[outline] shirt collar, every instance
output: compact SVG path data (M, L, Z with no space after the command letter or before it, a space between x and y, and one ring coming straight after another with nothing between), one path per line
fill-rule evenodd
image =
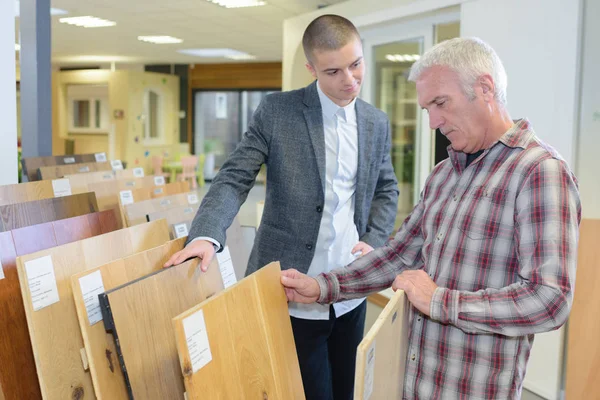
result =
M317 80L317 89L321 105L322 111L325 117L334 118L336 114L340 109L343 110L340 115L346 122L356 120L356 113L355 108L356 98L351 101L347 106L341 107L335 103L321 90L319 82Z

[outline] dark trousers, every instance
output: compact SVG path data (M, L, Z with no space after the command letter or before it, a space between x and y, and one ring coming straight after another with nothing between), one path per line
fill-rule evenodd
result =
M366 311L366 300L360 306L338 318L335 317L333 306L330 306L330 315L329 320L308 320L291 317L291 321L299 362L305 392L306 400L353 400L356 357L356 350L363 337Z

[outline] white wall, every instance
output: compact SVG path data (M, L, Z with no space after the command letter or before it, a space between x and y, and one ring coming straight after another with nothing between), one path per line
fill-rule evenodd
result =
M2 121L2 128L0 131L0 141L2 144L0 147L0 185L17 183L18 175L17 131L16 88L15 43L15 19L14 15L15 9L14 2L6 1L0 1L0 121Z

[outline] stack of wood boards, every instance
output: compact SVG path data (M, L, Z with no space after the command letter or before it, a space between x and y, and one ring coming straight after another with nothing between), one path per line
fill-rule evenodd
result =
M410 305L403 290L398 290L392 297L380 315L358 347L357 352L354 399L358 400L381 399L401 399L403 394L405 367L408 345L408 336L409 326L408 319Z
M37 399L41 397L23 303L16 265L16 257L98 235L116 230L118 225L113 211L104 211L61 220L0 233L0 257L3 279L0 279L0 361L0 373L1 393L8 399Z
M159 271L153 274L108 291L100 296L100 300L105 328L114 334L130 398L150 400L155 399L183 399L184 389L182 377L179 367L175 338L171 326L171 320L180 313L223 290L223 284L217 262L214 258L206 273L199 269L199 260L196 258L179 265Z
M16 229L23 227L68 218L99 211L94 193L83 193L75 195L11 204L0 206L0 231L6 231Z
M90 238L17 258L17 267L28 325L42 396L46 399L83 399L94 394L90 375L82 369L81 351L83 342L71 290L71 276L126 256L164 244L169 238L165 221L157 221Z
M113 171L109 162L93 162L91 163L72 164L66 165L53 166L39 167L39 175L42 180L62 178L66 175L71 175L80 173L84 173L102 171Z
M305 399L288 310L287 299L280 281L280 265L272 263L249 276L230 288L185 312L173 319L178 353L188 399L231 399L242 400L265 399L274 400Z
M147 214L158 213L176 209L183 215L195 214L200 202L201 196L199 192L197 191L165 196L161 198L138 201L134 203L125 205L124 209L127 225L130 226L146 222L148 221Z
M180 239L168 242L161 246L123 258L72 276L71 283L76 307L95 392L97 399L115 400L128 398L128 393L119 361L113 336L105 331L101 314L88 314L87 306L90 302L90 296L98 295L91 288L101 287L103 291L108 291L132 281L162 270L164 263L176 252L183 248L185 240Z
M33 157L25 157L21 159L23 170L23 174L27 177L29 182L40 180L38 173L38 169L44 166L65 165L79 163L83 163L102 162L107 161L106 154L104 153L97 153L93 154L81 154L77 155L55 156Z

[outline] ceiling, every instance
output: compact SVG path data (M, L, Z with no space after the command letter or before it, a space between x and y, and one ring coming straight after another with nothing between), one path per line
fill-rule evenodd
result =
M58 65L74 65L108 63L112 62L134 64L167 63L201 63L234 62L224 58L201 58L177 53L178 49L203 48L229 48L246 52L257 57L256 62L277 61L282 60L283 34L283 21L288 18L315 10L319 7L339 3L345 0L267 0L267 6L232 9L227 9L204 0L52 0L50 6L68 11L68 16L93 16L114 21L118 24L114 27L94 28L83 28L59 23L60 16L52 16L52 63ZM139 35L168 35L183 39L183 43L159 45L137 41ZM16 22L17 30L19 18Z

